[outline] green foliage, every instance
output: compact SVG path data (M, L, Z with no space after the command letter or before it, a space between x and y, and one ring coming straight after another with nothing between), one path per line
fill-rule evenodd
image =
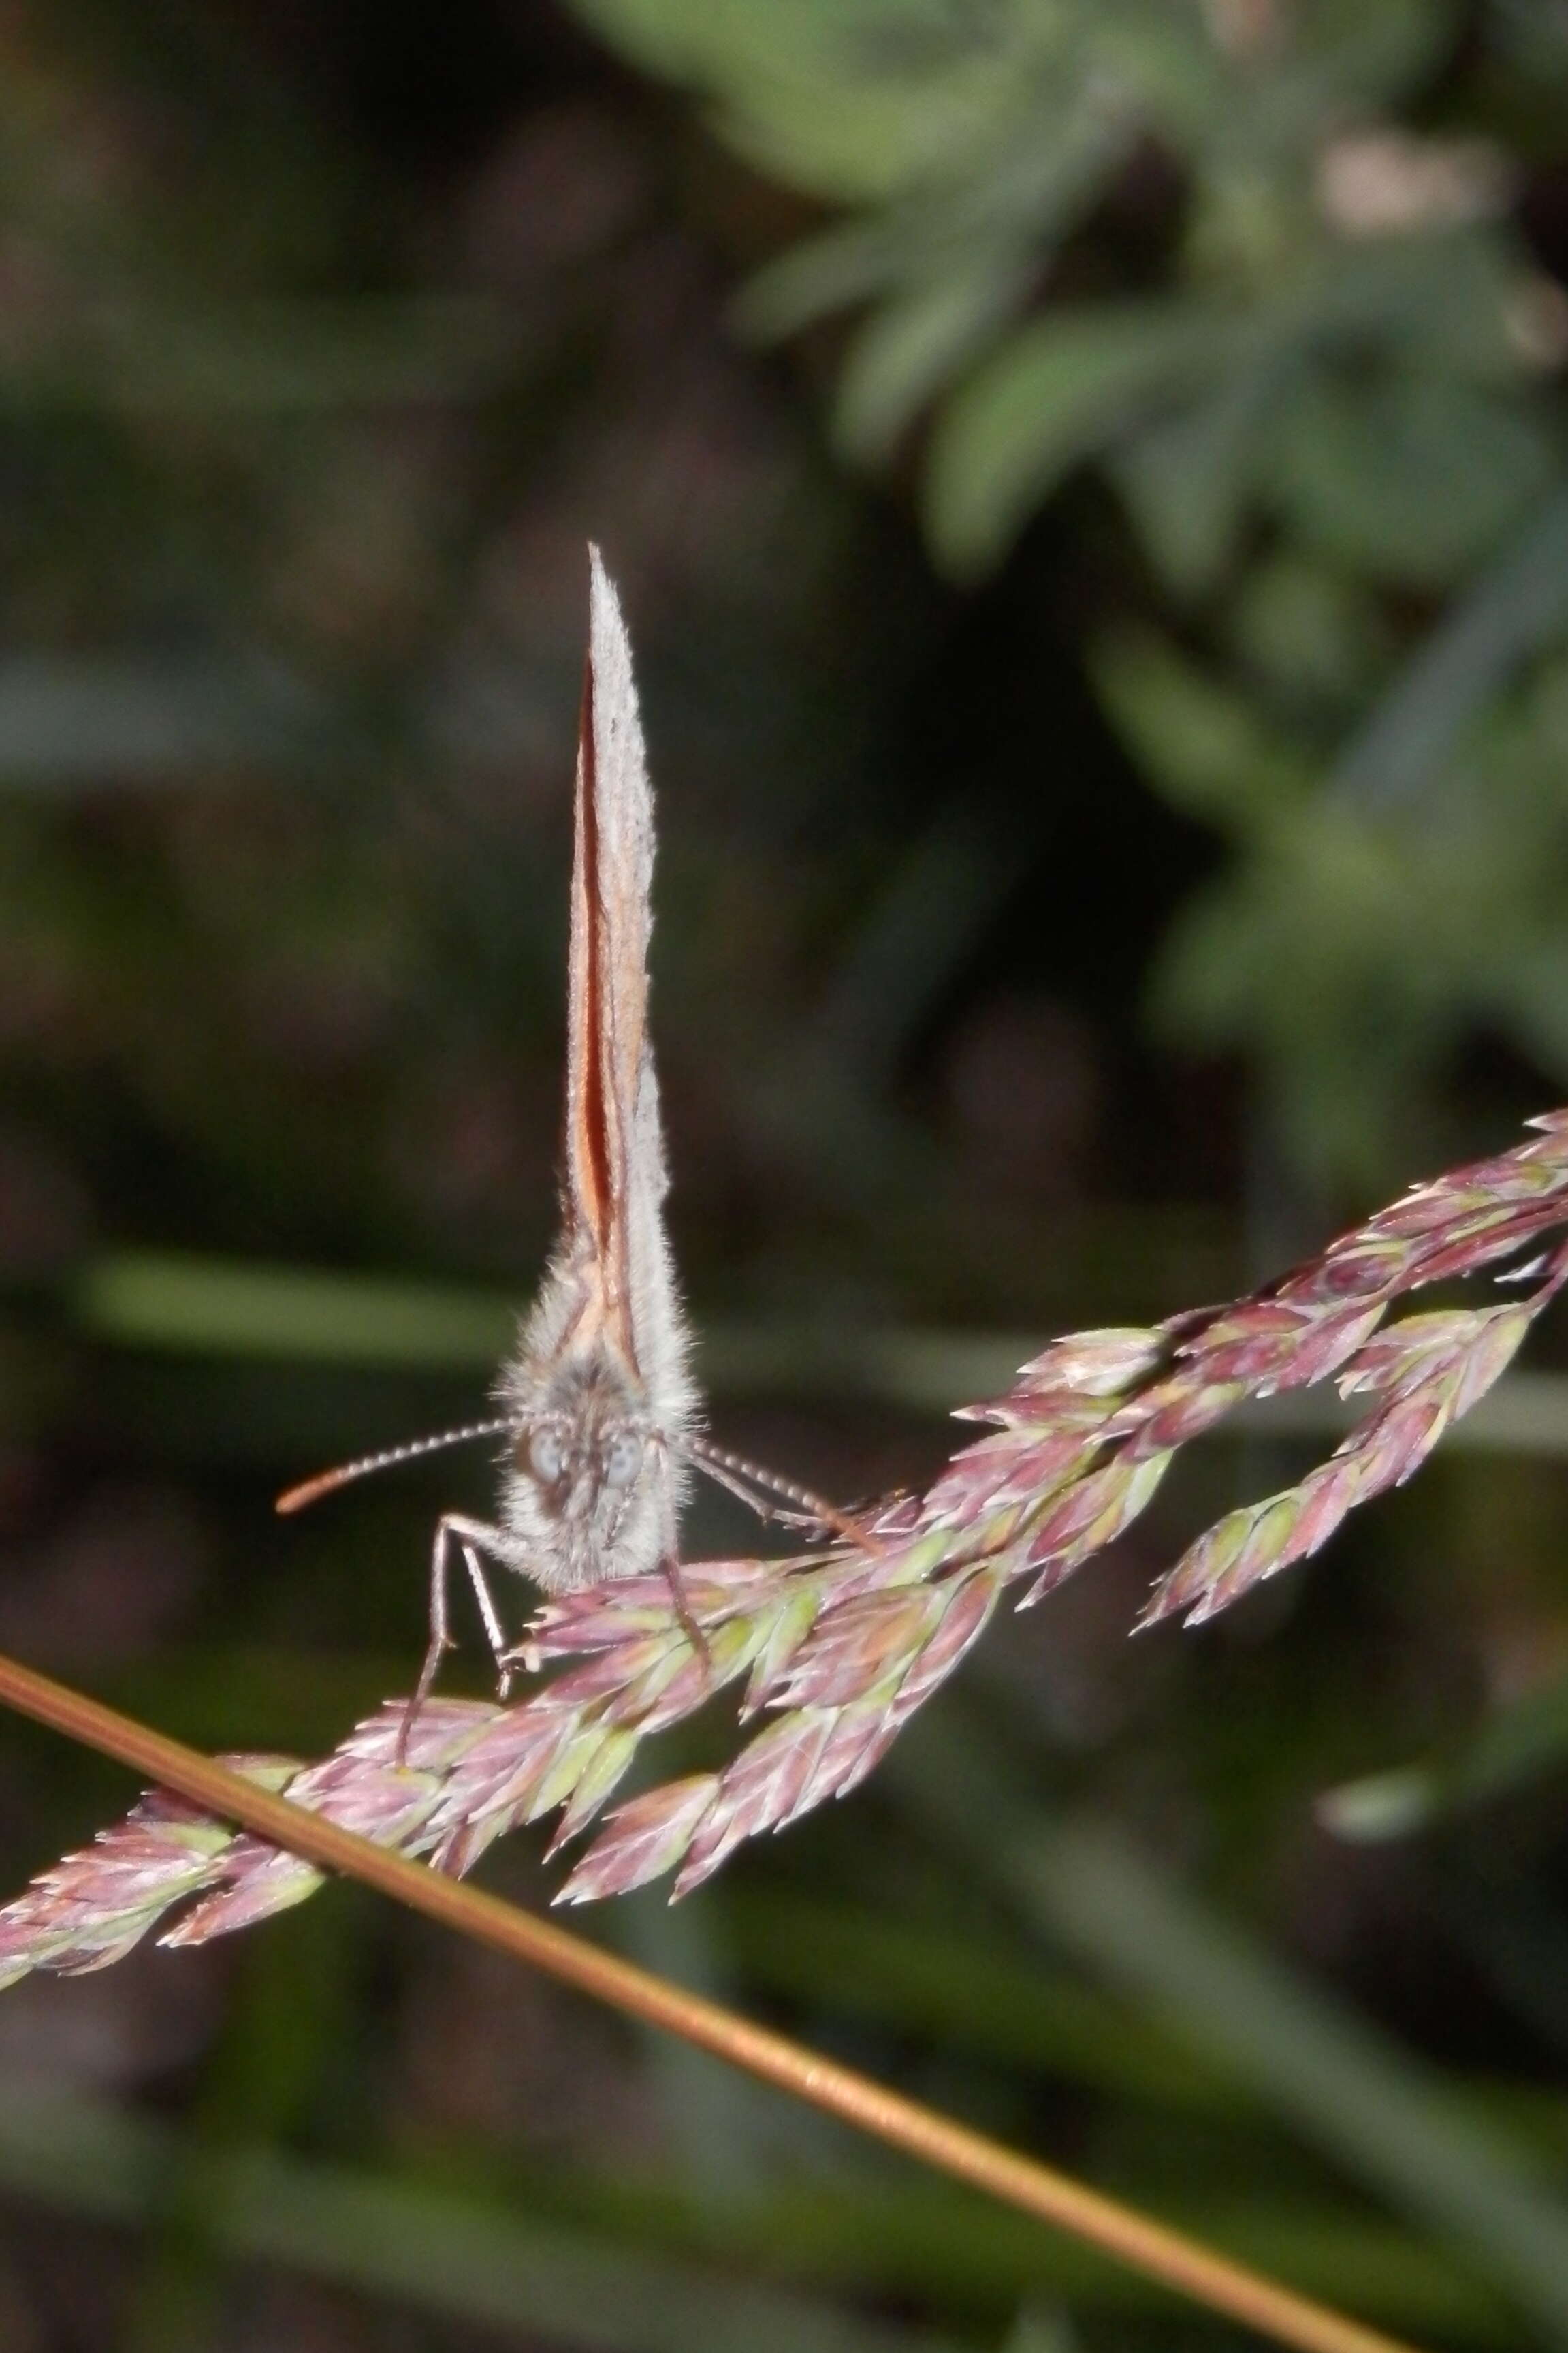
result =
M764 267L739 303L746 332L780 338L830 312L852 311L830 423L840 450L874 466L899 453L921 413L920 511L935 560L963 581L995 568L1044 508L1071 565L1098 563L1095 509L1056 504L1068 478L1096 470L1118 500L1146 565L1147 638L1136 682L1118 638L1084 651L1149 785L1200 816L1227 844L1226 877L1179 922L1155 1000L1179 1038L1249 1055L1294 1165L1319 1183L1376 1183L1413 1114L1432 1123L1445 1070L1478 1034L1501 1038L1558 1082L1568 1076L1563 970L1549 944L1568 906L1554 821L1554 752L1521 753L1508 711L1531 658L1562 639L1561 621L1493 633L1487 674L1448 722L1454 685L1439 658L1563 484L1568 301L1530 259L1507 218L1511 194L1538 150L1541 76L1568 94L1568 54L1514 8L1483 12L1479 33L1450 5L1154 5L1152 0L1016 0L943 9L915 0L847 11L783 0L706 5L584 0L593 23L650 68L701 93L716 131L758 167L846 213ZM1395 769L1406 807L1396 828L1373 836L1338 804L1347 777L1379 798ZM1205 741L1178 646L1203 652L1212 741ZM1300 804L1287 822L1270 802L1287 769Z

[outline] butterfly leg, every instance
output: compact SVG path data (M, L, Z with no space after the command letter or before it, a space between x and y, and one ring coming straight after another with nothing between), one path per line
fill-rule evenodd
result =
M508 1697L512 1676L521 1670L536 1674L542 1663L535 1646L526 1640L513 1645L507 1641L480 1561L485 1558L536 1583L535 1563L529 1549L505 1529L458 1513L445 1514L442 1525L461 1546L498 1672L500 1698Z
M764 1525L770 1524L798 1528L815 1535L821 1533L825 1525L820 1513L791 1510L748 1487L726 1467L721 1467L708 1451L699 1454L691 1449L692 1458L710 1481L741 1502Z
M504 1700L509 1694L513 1669L510 1655L510 1650L478 1552L470 1541L463 1540L460 1546L487 1637L498 1672L500 1697Z
M397 1767L405 1765L408 1743L416 1719L429 1696L443 1654L454 1645L449 1626L448 1550L452 1531L447 1517L437 1522L432 1547L429 1595L429 1641L416 1691L406 1705L399 1729L395 1757Z
M672 1554L668 1554L660 1564L662 1573L668 1587L676 1616L682 1631L693 1651L700 1659L708 1674L711 1677L713 1667L712 1651L705 1631L692 1612L678 1563Z
M814 1492L700 1438L687 1438L681 1450L710 1479L745 1504L760 1519L802 1529L819 1540L834 1534L877 1558L886 1551L886 1546L852 1512L840 1509ZM795 1508L784 1510L769 1497L782 1497Z
M712 1681L714 1662L706 1633L691 1609L681 1576L679 1556L679 1531L672 1488L668 1479L665 1482L665 1499L659 1567L668 1587L677 1620L695 1655L700 1659L708 1680Z
M456 1645L450 1630L449 1573L451 1546L455 1541L461 1550L498 1672L500 1697L507 1697L516 1656L508 1644L479 1557L482 1549L510 1567L521 1566L508 1554L506 1533L461 1514L447 1514L438 1521L433 1543L430 1584L430 1639L416 1688L404 1714L395 1753L398 1765L405 1763L407 1746L416 1722L428 1698L444 1653Z

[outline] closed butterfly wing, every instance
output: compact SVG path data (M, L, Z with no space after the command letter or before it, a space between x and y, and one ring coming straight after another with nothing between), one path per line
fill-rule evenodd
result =
M673 1545L682 1475L679 1451L695 1411L686 1335L662 1220L667 1178L656 1078L647 1032L647 963L654 839L652 803L627 637L615 592L595 549L591 551L590 638L576 776L562 1234L536 1303L500 1384L500 1404L521 1433L505 1478L501 1518L508 1531L534 1551L527 1572L552 1591L650 1569Z

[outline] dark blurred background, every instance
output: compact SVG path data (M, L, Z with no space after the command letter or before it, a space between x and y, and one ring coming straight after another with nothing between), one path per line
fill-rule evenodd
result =
M484 1461L446 1457L279 1525L270 1497L320 1463L474 1413L553 1220L570 788L590 534L602 542L633 627L661 811L654 1007L677 1182L672 1211L720 1438L846 1498L928 1475L960 1435L942 1419L1063 1328L1152 1320L1261 1279L1421 1173L1505 1145L1568 1083L1568 8L1552 0L584 0L582 5L12 0L0 34L0 1643L205 1746L321 1752L417 1665L434 1510L488 1498ZM658 1891L584 1916L587 1930L1430 2345L1568 2345L1568 1402L1548 1334L1472 1442L1208 1632L1126 1639L1142 1593L1205 1518L1296 1473L1333 1426L1205 1442L1140 1532L1032 1617L1009 1617L873 1781L668 1912ZM1163 2353L1240 2340L1100 2263L348 1888L246 1936L0 1999L0 2342L8 2353L422 2353L436 2347L770 2353ZM8 1889L125 1806L125 1777L9 1722L0 1727L0 1860ZM526 1837L488 1860L491 1883L542 1905L552 1883ZM693 1511L692 1551L755 1541L721 1500ZM668 1739L662 1773L724 1732Z

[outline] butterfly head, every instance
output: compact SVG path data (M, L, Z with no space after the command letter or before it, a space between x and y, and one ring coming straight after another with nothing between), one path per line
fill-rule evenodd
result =
M527 1535L549 1557L546 1589L567 1589L644 1565L616 1557L629 1546L640 1553L660 1448L647 1398L634 1375L607 1349L595 1348L556 1366L510 1433L503 1516L515 1532Z

